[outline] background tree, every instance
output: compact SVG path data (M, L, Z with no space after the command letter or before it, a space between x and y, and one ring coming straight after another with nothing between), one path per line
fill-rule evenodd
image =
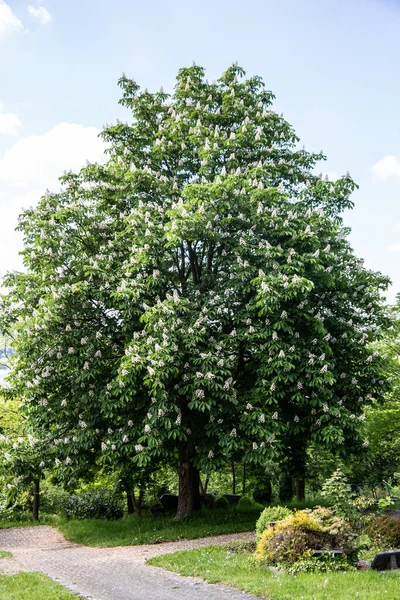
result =
M365 269L350 247L340 213L352 206L349 197L355 186L349 175L332 183L315 176L312 169L323 156L300 149L293 128L270 108L273 98L259 77L245 78L243 70L234 64L216 82L208 83L200 66L180 69L174 94L141 92L135 82L123 76L120 82L123 92L121 103L132 112L132 123L110 126L101 134L109 145L107 165L88 165L78 173L63 176L61 193L44 195L36 208L24 212L18 225L25 239L24 262L28 272L8 274L4 283L10 291L2 301L0 328L16 331L15 348L18 354L11 380L15 391L22 396L32 427L53 437L53 448L66 476L80 463L105 452L112 461L144 467L160 460L177 460L179 478L179 517L199 507L199 471L212 472L239 454L246 463L263 464L294 447L296 440L312 440L328 447L347 443L362 446L358 428L364 417L364 406L383 393L382 358L367 345L385 323L380 292L387 287L387 278Z
M378 344L373 346L373 350L379 352L384 356L388 356L387 367L387 375L392 381L392 389L379 401L374 401L367 409L366 431L370 444L368 453L360 460L360 456L351 463L351 473L354 481L363 481L371 483L392 480L394 474L400 472L400 296L398 295L396 304L391 308L392 324Z

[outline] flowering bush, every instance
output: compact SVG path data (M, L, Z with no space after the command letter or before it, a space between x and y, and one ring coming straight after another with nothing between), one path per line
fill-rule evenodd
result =
M347 556L354 550L354 538L347 523L335 516L327 509L319 507L316 511L307 510L297 511L289 515L275 525L266 528L258 541L255 556L256 560L270 564L287 563L295 563L300 560L309 559L314 550L326 550L341 549Z

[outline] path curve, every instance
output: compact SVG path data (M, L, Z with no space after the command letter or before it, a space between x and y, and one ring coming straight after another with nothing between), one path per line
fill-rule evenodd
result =
M40 571L88 600L256 600L254 596L217 584L209 584L198 578L186 577L145 564L146 559L162 554L219 544L236 539L250 539L254 534L247 533L217 536L193 540L186 540L149 545L129 546L110 548L94 548L70 543L54 528L46 526L0 529L0 549L12 552L17 565L23 570Z

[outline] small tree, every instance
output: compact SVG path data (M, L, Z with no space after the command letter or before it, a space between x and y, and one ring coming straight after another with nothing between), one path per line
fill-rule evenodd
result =
M174 93L140 91L137 84L123 75L120 84L124 93L121 102L133 115L132 123L110 126L101 134L109 145L107 165L88 165L77 174L69 173L62 178L63 191L43 196L37 208L24 211L19 226L25 240L24 261L27 272L7 275L0 326L5 331L15 329L18 358L10 381L22 397L32 426L53 437L54 450L67 475L78 463L106 452L116 464L152 465L155 460L177 460L179 479L179 517L199 507L199 471L210 472L238 455L247 463L265 464L301 441L315 440L326 446L362 443L358 433L364 405L382 393L386 384L380 377L382 359L366 346L385 322L380 294L387 286L387 278L365 269L350 247L340 213L352 206L349 196L356 186L348 175L332 183L312 174L315 164L325 157L300 149L293 128L270 108L273 98L259 77L244 79L244 71L234 64L215 83L206 82L201 66L180 69Z
M40 482L44 475L43 470L45 463L43 460L44 454L43 447L40 441L29 435L23 438L9 438L0 434L0 445L1 469L3 476L8 482L6 485L8 492L8 499L10 503L14 503L21 491L31 490L32 496L32 520L36 522L39 518L40 498Z

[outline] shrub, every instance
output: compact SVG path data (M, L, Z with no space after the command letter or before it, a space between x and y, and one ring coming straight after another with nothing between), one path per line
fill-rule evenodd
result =
M238 510L246 510L254 507L255 503L253 499L247 496L242 496L239 500L237 507Z
M400 548L400 520L385 516L372 521L368 524L365 530L366 534L373 540L374 545L381 547L386 547L386 549Z
M286 564L280 565L280 568L289 574L294 575L300 573L319 573L345 571L353 571L357 569L349 563L346 556L340 556L334 557L331 553L327 552L319 557L309 557L290 565Z
M257 544L255 558L262 562L273 564L284 563L294 563L300 560L308 559L314 550L327 550L340 549L346 554L350 554L354 549L354 543L355 537L352 533L348 524L343 520L337 517L328 509L319 507L315 512L310 510L298 511L289 515L275 525L264 530Z
M213 493L207 493L202 496L202 502L205 508L213 508L215 505L216 499Z
M105 489L98 489L92 491L70 496L66 501L64 505L64 513L67 518L72 519L88 519L92 518L103 519L117 519L123 517L123 511L120 498L115 496L113 493Z
M327 499L332 509L338 516L352 519L356 519L358 515L357 510L353 503L354 494L348 481L340 468L334 472L330 478L325 481L322 487L321 495Z
M226 497L220 496L222 497L217 498L213 506L214 508L219 509L228 509L230 508L230 504Z
M291 510L286 507L282 506L272 506L264 509L256 523L256 529L257 537L261 536L264 530L268 528L268 522L279 521L291 514Z
M52 483L44 481L41 486L40 503L40 508L41 512L49 514L57 514L63 511L67 501L68 501L69 495L62 487L54 485Z
M255 502L265 505L270 503L272 499L272 486L270 481L267 481L263 484L258 484L255 489L253 493L253 498Z

